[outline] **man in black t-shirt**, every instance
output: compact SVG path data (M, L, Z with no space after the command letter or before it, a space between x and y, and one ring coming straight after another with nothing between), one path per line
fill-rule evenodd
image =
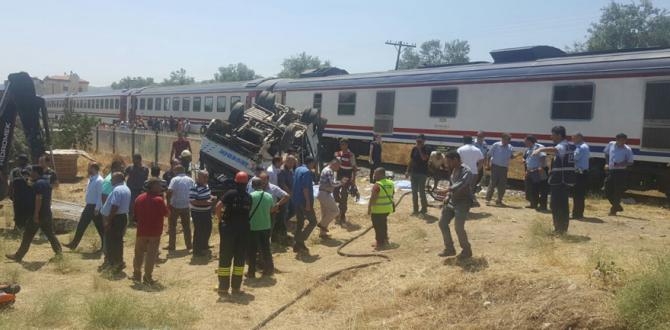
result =
M406 176L411 178L411 183L413 207L413 211L412 215L427 214L427 205L426 190L425 186L428 173L428 161L430 153L428 151L425 145L426 140L424 134L419 134L416 139L416 144L411 151L409 163L406 174ZM419 196L421 201L421 208L419 211Z
M149 170L146 166L142 165L142 158L141 154L134 154L133 157L133 165L129 166L125 169L126 183L131 192L131 199L130 204L129 219L131 223L134 223L135 221L133 217L133 208L135 199L143 192L144 184L148 179L149 175Z
M370 144L369 154L370 172L369 179L370 183L375 183L374 174L375 169L382 166L382 142L380 134L374 133L373 140Z
M22 154L17 157L17 164L19 165L10 172L9 196L13 203L15 229L23 230L27 222L32 220L34 195L33 188L29 185L30 173L30 168L28 165L28 155Z
M219 262L219 267L217 271L219 282L218 293L221 295L227 295L230 288L232 287L232 293L237 294L242 293L240 292L244 270L247 241L250 229L250 214L252 207L252 200L250 195L246 191L247 185L249 178L246 172L238 172L234 179L236 188L226 192L216 206L216 215L219 220L220 241Z
M35 193L34 198L34 207L32 221L28 221L22 239L21 245L15 254L11 255L6 255L7 259L15 260L20 263L28 251L31 243L39 228L47 238L57 256L61 255L62 249L60 244L54 233L52 220L51 205L52 189L47 176L46 176L42 167L38 165L34 165L31 169L31 178L34 182L33 187Z

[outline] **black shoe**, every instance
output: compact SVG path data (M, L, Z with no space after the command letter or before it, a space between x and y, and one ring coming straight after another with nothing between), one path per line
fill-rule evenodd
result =
M247 279L255 279L256 277L255 272L252 272L248 271L245 275Z
M439 252L438 256L443 257L449 257L457 255L455 249L451 248L452 249L444 249L440 254Z
M69 243L63 244L63 246L70 249L70 250L74 250L78 247L71 242Z
M471 258L472 256L472 252L470 251L463 251L459 254L458 254L456 258L459 260L466 260Z
M19 263L23 260L22 259L17 257L15 254L6 254L5 257L10 260L12 260Z
M535 209L540 210L535 206L531 205L528 205L524 207L530 209Z
M423 209L420 211L421 212L419 213L424 215L428 213L427 209Z
M141 273L134 273L129 279L136 283L141 283L142 279Z
M622 206L621 205L617 205L615 208L615 211L618 212L623 212L624 210Z
M158 282L151 277L153 276L149 276L145 275L142 279L143 283L149 285L154 285Z
M572 218L574 220L582 220L585 218L581 215L573 215Z
M13 294L15 295L21 291L21 289L20 285L16 284L11 284L13 285L9 285L5 288L0 290L0 291L4 292L8 294Z

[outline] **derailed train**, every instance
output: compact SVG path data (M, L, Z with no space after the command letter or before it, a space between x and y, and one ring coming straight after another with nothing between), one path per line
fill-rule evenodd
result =
M275 102L297 109L313 108L329 122L323 129L322 150L331 155L338 137L347 137L356 154L367 154L367 144L374 131L383 134L386 142L408 144L420 133L426 134L428 146L459 146L464 135L472 135L479 130L487 131L488 143L493 143L504 133L512 133L514 147L522 148L525 135L534 134L542 143L550 143L549 130L554 125L564 125L570 132L581 131L592 150L592 175L595 183L603 177L603 148L619 132L626 133L637 159L630 176L630 188L642 190L657 189L670 195L670 49L642 49L607 52L568 54L549 46L529 47L491 51L493 62L482 62L409 70L290 79L261 79L245 82L204 84L172 87L151 87L104 93L81 93L74 95L51 95L45 97L51 115L56 115L67 105L80 112L99 117L104 121L133 119L137 116L159 118L188 118L196 129L214 118L227 119L234 104L240 102L247 108L251 108L263 91L271 91Z

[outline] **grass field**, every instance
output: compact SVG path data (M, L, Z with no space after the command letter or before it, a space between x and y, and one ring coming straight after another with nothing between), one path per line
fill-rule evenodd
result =
M439 329L573 329L666 328L670 319L670 267L661 262L668 254L670 227L668 210L654 205L623 205L627 209L617 217L607 216L608 203L598 199L588 200L585 221L571 222L568 236L560 238L551 237L551 215L524 209L525 200L512 192L507 199L508 208L481 207L474 209L466 225L475 257L463 263L437 257L443 245L437 221L441 211L431 207L427 219L410 217L411 198L406 197L390 220L389 233L393 247L383 252L391 260L369 267L344 272L326 281L323 276L339 269L383 259L379 258L347 258L336 255L337 246L370 226L365 205L350 203L350 226L332 228L332 240L320 241L316 231L308 242L312 257L297 259L291 251L275 251L275 263L280 272L272 278L245 282L245 298L220 301L215 291L217 260L198 260L184 252L183 242L178 236L178 250L155 270L154 276L162 285L155 287L134 284L126 278L97 273L96 268L103 261L94 252L100 244L91 225L78 251L66 251L62 259L54 260L48 243L36 241L22 264L6 261L3 254L14 252L20 239L11 234L11 204L4 200L0 215L0 281L20 282L23 288L14 307L0 312L0 329L41 328L160 328L179 329L252 328L307 288L314 289L266 325L273 329L318 328L327 329ZM75 184L61 184L55 197L63 200L82 201L83 181ZM374 235L371 231L345 248L346 253L370 253ZM135 230L129 228L126 238L124 260L131 265ZM358 183L363 196L370 195L369 185L362 181ZM218 252L218 232L215 227L211 242ZM59 235L61 242L68 242L71 234ZM656 297L652 304L643 304L650 295Z

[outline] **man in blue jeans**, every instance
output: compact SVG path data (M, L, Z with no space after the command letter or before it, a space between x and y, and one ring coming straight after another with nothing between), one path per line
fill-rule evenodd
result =
M407 169L406 176L410 177L412 193L413 211L412 215L425 215L427 212L426 183L428 172L428 161L430 153L428 151L425 145L426 140L424 134L419 134L416 139L416 144L411 151L409 164ZM421 199L421 208L419 211L419 195Z
M313 190L314 180L314 175L312 171L314 170L316 163L314 159L310 157L305 157L304 164L295 170L293 185L293 193L290 197L295 209L297 220L297 225L294 238L295 243L293 249L294 253L303 253L308 254L309 250L304 243L316 226L317 222L316 216L313 208L314 200ZM308 224L305 228L305 220L308 219Z

